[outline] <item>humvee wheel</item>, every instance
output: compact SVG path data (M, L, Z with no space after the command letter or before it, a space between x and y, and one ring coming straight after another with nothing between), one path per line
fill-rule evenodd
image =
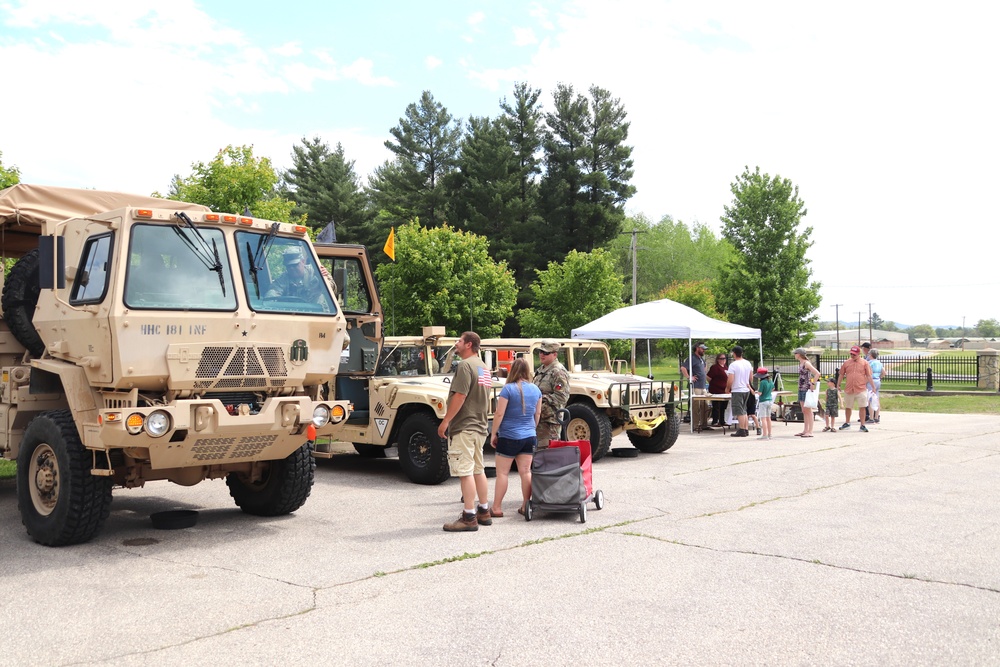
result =
M293 512L302 506L310 494L314 480L315 462L312 455L313 448L312 443L307 442L283 460L271 461L261 480L254 482L242 473L231 473L227 476L226 483L235 502L245 513L257 516L279 516Z
M30 251L15 263L5 281L0 302L2 306L4 319L8 324L15 339L25 347L33 357L41 356L45 348L44 343L32 324L32 320L39 296L39 264L38 249Z
M424 411L409 415L399 429L398 442L398 452L400 464L407 477L416 484L434 485L442 482L450 477L447 455L447 442L437 436L437 431L440 421Z
M91 457L80 441L76 426L68 410L42 412L30 422L24 432L17 462L17 495L20 514L27 531L36 542L50 547L86 542L97 534L109 515L112 496L111 478L90 475Z
M566 406L571 416L566 428L567 441L586 440L591 442L592 454L591 452L592 461L598 460L606 455L610 451L611 445L611 424L608 416L587 403L574 403Z
M357 453L364 458L386 458L386 448L381 446L364 443L352 443Z
M659 453L667 450L676 442L680 428L680 416L676 410L669 414L664 422L654 429L651 436L645 437L633 431L627 431L628 438L635 448L646 453Z

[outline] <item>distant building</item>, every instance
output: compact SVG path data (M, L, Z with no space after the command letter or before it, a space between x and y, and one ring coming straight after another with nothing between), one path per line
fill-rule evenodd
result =
M907 333L878 330L872 330L872 339L868 338L870 331L866 328L860 330L856 329L840 329L839 334L840 350L846 350L855 345L859 345L863 342L870 341L875 349L890 349L900 347L910 347L909 337ZM838 331L834 330L814 332L806 347L821 347L833 350L837 350Z

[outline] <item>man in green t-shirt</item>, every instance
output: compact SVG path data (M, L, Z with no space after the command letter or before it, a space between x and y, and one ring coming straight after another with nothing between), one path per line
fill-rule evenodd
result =
M460 338L454 348L461 359L450 386L447 412L438 429L438 437L449 437L448 453L450 473L460 478L464 507L462 514L456 521L443 525L446 532L476 531L480 525L492 525L488 502L488 487L483 458L483 448L488 430L488 409L492 379L490 372L479 357L480 337L475 332L467 331ZM479 506L475 507L475 499L478 494Z

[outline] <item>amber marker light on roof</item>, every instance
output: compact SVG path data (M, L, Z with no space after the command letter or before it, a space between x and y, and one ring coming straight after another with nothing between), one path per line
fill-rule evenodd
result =
M220 215L216 213L209 213L204 216L205 221L212 222L220 222Z
M253 223L253 218L245 217L239 217L239 222L244 225L252 225Z
M223 221L227 223L236 223L237 219L238 218L234 215L224 215L223 217Z
M152 218L152 210L148 209L139 209L135 211L135 217L142 218Z
M303 234L307 233L308 229L308 227L299 225L295 225L294 230L296 233Z

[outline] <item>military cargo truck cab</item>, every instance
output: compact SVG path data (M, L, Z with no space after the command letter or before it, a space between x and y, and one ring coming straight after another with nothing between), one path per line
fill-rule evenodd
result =
M94 536L110 513L112 487L136 487L162 478L183 485L225 477L231 497L247 513L268 516L290 513L304 504L313 483L313 442L318 434L333 434L347 422L351 403L326 396L354 327L369 326L381 313L347 315L317 258L306 227L213 211L204 206L119 193L18 185L0 192L0 226L5 254L19 257L3 286L0 334L0 455L17 461L17 496L22 520L32 538L45 545L77 544Z

